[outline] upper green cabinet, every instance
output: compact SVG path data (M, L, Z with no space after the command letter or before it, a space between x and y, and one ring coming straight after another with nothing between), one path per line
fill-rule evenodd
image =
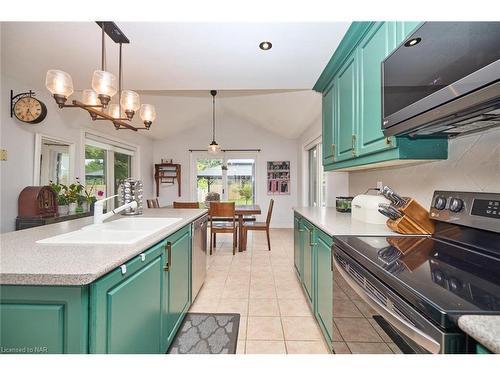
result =
M315 86L314 90L323 93L322 125L323 135L323 164L326 170L352 170L394 165L406 162L411 163L424 160L446 159L448 142L445 138L412 139L405 137L385 137L382 131L381 62L421 23L417 22L353 22Z

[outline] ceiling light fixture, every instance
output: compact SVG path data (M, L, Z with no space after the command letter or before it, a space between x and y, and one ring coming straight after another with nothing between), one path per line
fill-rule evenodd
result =
M418 44L422 39L420 37L416 37L416 38L409 39L409 40L405 42L404 46L407 47L412 47Z
M86 110L93 120L107 120L112 122L116 129L127 129L135 131L142 129L149 130L152 123L156 118L156 112L154 106L150 104L140 104L140 96L133 90L122 90L123 73L122 62L122 45L131 43L114 22L106 21L95 21L101 28L101 70L94 71L92 79L92 89L86 89L82 91L82 101L73 100L71 105L66 104L67 99L73 92L73 84L71 76L66 72L59 70L49 70L46 75L46 87L52 94L59 108L76 107ZM119 44L119 75L118 79L111 73L106 70L105 33L116 43ZM145 127L137 127L130 124L135 114L140 109L140 115ZM118 104L109 104L113 97L118 91Z
M259 48L262 50L270 50L272 47L272 43L267 41L264 41L259 44Z
M215 137L215 96L217 95L217 91L215 90L211 90L210 93L212 96L213 111L213 115L212 120L213 120L212 127L212 142L209 144L208 149L208 153L212 154L216 154L220 152L221 148L221 146L216 142Z

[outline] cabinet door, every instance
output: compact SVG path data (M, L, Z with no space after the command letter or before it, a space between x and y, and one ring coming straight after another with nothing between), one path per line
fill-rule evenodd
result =
M314 309L313 302L313 277L314 273L313 270L314 264L313 251L314 231L312 226L308 224L304 223L302 227L304 230L302 239L303 255L303 282L304 288L308 297L309 301Z
M174 337L190 305L191 281L190 259L191 255L191 235L190 226L187 226L177 232L173 235L167 238L166 253L166 260L165 265L169 264L165 276L166 285L164 289L167 293L166 300L168 304L167 314L164 318L164 329L162 342L166 351Z
M352 136L356 133L357 81L356 54L352 54L342 68L336 80L335 93L336 100L334 133L335 145L335 162L348 159L355 157L356 150L356 146Z
M326 340L329 344L332 340L333 320L333 275L331 254L332 240L331 238L320 232L316 240L316 262L317 266L316 275L316 316Z
M303 260L303 251L301 251L301 244L302 246L301 238L301 234L303 230L300 226L301 218L295 215L294 220L294 265L297 273L300 279L302 278Z
M357 50L358 57L359 81L359 124L357 138L358 136L358 155L363 155L394 147L395 143L395 137L385 137L382 131L382 112L381 89L381 62L395 47L395 22L376 22L361 42Z
M161 253L161 244L153 253L146 252L144 260L137 258L125 264L126 268L119 268L95 282L91 287L91 315L93 324L91 324L91 352L98 353L160 353L160 347L162 266Z
M335 90L332 84L323 94L322 101L322 140L323 166L328 165L334 162L335 155L334 136L334 94Z

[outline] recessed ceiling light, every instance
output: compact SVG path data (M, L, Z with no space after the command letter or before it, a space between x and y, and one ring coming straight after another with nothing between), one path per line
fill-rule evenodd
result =
M272 47L272 43L267 41L264 41L259 44L259 48L262 50L270 50Z
M405 42L404 46L407 47L411 47L417 45L421 40L420 36L415 38L409 39L409 40Z

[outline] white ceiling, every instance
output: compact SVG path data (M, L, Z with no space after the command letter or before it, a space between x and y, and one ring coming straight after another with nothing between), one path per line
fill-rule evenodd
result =
M158 118L150 132L142 132L145 136L161 139L201 123L211 124L211 102L210 89L217 89L217 117L239 118L288 138L297 138L313 121L320 121L321 97L311 89L332 55L349 26L347 22L319 23L190 23L116 22L132 43L123 47L124 63L124 87L140 91L142 103L156 104ZM78 90L90 87L92 72L100 67L100 28L93 22L2 22L2 69L13 78L18 77L33 87L44 87L47 69L60 69L72 74L76 99L80 95ZM107 38L107 70L117 73L118 46ZM257 45L264 40L271 41L274 47L269 51L261 51Z
M349 23L343 22L321 23L183 23L151 22L116 22L132 43L123 46L124 66L124 83L128 88L138 90L195 90L222 89L228 90L253 89L311 89L347 30ZM42 80L48 69L60 69L71 73L76 90L89 87L92 73L100 64L100 28L93 22L7 22L2 25L2 49L9 52L5 57L25 69L25 73L31 80ZM117 71L117 46L108 38L107 46L108 56L108 70ZM271 41L274 47L268 51L259 50L258 45L263 40Z

